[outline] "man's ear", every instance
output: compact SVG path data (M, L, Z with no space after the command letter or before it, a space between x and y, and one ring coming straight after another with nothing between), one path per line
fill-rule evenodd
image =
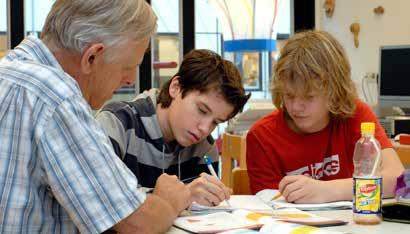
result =
M82 57L81 58L81 69L82 73L87 74L91 73L93 65L95 65L96 61L103 58L103 52L105 51L105 47L104 44L100 43L95 43L97 44L93 44L86 49L83 53Z
M175 98L179 93L180 91L179 76L175 76L170 79L172 79L169 86L169 94L171 98Z

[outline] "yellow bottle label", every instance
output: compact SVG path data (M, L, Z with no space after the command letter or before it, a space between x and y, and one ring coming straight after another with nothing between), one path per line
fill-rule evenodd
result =
M354 183L354 187L353 212L361 214L379 214L381 211L382 186L382 178L358 178L354 177L353 179Z

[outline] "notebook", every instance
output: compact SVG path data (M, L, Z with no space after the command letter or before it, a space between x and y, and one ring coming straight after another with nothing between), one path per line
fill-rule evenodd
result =
M291 208L296 208L301 210L310 211L317 210L340 209L352 209L352 201L341 201L325 203L305 204L301 204L291 203L287 202L283 196L276 198L276 195L279 193L278 190L266 189L259 192L255 195L232 195L229 201L230 206L225 202L223 202L217 206L214 207L204 206L194 203L190 206L192 211L230 211L240 209L255 211L267 211L276 209Z
M272 189L266 189L262 190L255 195L265 203L272 207L273 209L290 208L296 208L302 210L309 211L320 210L350 209L352 208L352 201L341 201L322 203L291 203L287 202L283 195L276 198L279 191Z

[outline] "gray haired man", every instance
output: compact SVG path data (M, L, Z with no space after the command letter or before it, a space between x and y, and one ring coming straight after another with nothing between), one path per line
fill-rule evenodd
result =
M102 106L121 85L134 83L136 67L140 64L149 41L156 28L156 18L151 8L142 0L57 0L49 13L40 39L29 37L2 59L0 63L0 165L0 233L99 233L111 228L121 232L157 233L166 231L174 219L191 201L189 190L174 176L163 175L158 179L153 194L147 195L137 189L137 180L112 150L110 142L94 119L91 110Z

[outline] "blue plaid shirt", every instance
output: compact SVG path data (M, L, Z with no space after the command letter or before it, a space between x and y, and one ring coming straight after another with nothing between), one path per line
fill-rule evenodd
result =
M115 154L111 148L111 144L92 115L91 109L84 99L76 81L63 71L56 59L41 40L29 37L0 61L0 233L77 233L96 233L104 231L132 213L145 200L145 194L137 189L137 180Z

